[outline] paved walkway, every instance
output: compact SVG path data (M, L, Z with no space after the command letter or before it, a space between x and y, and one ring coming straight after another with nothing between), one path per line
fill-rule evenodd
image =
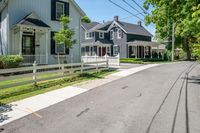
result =
M83 93L102 85L106 84L115 80L128 76L143 70L157 66L159 66L157 64L154 64L150 65L146 65L128 69L127 70L123 70L119 72L109 75L102 79L93 80L85 82L72 86L67 87L53 91L42 94L32 97L19 101L12 103L10 109L7 109L7 112L3 113L3 118L1 122L0 120L0 126L7 124L13 121L21 118L25 116L30 114L34 114L36 117L40 117L39 118L43 117L36 113L35 112L53 105Z

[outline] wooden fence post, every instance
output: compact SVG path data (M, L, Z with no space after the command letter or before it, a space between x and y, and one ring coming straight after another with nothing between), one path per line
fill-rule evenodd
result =
M82 61L81 66L81 73L83 73L83 71L84 63Z
M61 66L62 70L62 74L64 77L64 65Z
M37 66L36 61L34 61L33 68L33 74L34 86L37 86L37 76L36 75L37 71L36 66Z
M106 63L106 68L109 68L109 62L107 58Z

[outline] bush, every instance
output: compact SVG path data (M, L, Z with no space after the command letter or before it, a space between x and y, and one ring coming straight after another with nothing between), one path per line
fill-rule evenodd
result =
M23 61L23 57L22 57L18 55L8 55L6 56L0 56L0 69L13 68L19 67L19 66L22 62Z

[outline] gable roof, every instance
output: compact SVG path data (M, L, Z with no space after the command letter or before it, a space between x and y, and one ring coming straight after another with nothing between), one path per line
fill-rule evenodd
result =
M100 23L96 22L92 22L90 23L82 23L81 26L87 31L91 29Z
M17 25L21 25L34 26L46 28L50 28L50 26L49 26L41 20L40 21L39 17L33 12L31 13L26 16L21 20L17 23Z
M137 24L133 24L125 22L119 21L107 21L109 22L101 23L94 22L87 24L89 23L82 23L82 27L86 30L91 32L95 31L99 31L100 29L100 31L109 32L109 31L112 27L115 24L121 28L126 34L130 34L139 35L152 37L153 35L147 30L142 26Z

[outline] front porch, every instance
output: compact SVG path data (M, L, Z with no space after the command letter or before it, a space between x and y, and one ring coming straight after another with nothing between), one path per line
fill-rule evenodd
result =
M14 53L20 55L24 58L23 63L23 65L31 65L36 61L37 64L48 64L48 51L49 47L48 44L49 32L48 32L50 27L40 20L38 18L34 13L31 13L31 14L24 18L18 23L15 26L12 30L12 41L14 45L13 48L12 53Z
M128 42L128 58L155 58L155 55L157 55L156 58L159 58L161 56L163 57L165 50L165 48L161 49L159 49L160 44L155 42L141 41L134 41L132 42Z
M111 56L111 44L103 44L99 42L95 42L97 43L92 44L94 43L88 44L82 44L81 49L81 55L84 56L97 56L102 57L106 55Z

